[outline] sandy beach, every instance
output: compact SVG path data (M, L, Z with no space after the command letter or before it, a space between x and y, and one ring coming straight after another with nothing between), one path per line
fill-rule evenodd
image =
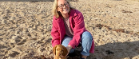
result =
M91 55L86 58L89 59L139 59L139 0L70 0L71 5L78 10L83 13L86 28L93 36L95 44L95 50L94 54L89 54ZM53 16L51 12L53 3L53 0L19 0L21 1L15 0L0 0L0 59L30 59L36 56L40 56L41 55L45 56L46 59L53 59L53 55L51 42L52 38L50 34L52 26L52 20Z

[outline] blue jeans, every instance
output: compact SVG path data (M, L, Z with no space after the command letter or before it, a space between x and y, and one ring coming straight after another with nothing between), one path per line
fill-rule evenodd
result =
M89 56L91 54L89 52L91 48L93 39L92 35L87 31L86 31L82 33L81 38L81 42L80 42L82 46L83 49L82 50L81 54L85 56ZM62 45L66 47L67 45L68 47L69 42L73 39L71 37L65 36L65 38L63 40ZM74 51L74 49L71 49L69 53L73 53Z

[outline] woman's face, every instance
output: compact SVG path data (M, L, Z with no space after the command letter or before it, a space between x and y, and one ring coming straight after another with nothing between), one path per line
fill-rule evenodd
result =
M59 10L62 15L67 14L69 13L70 9L70 7L68 3L66 2L68 1L62 0L58 0L58 12Z

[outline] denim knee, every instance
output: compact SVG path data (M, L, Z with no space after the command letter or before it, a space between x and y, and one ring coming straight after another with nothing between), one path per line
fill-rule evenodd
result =
M65 37L62 42L62 45L66 47L67 47L69 43L72 39L71 37L65 36Z
M82 38L81 42L83 40L91 41L92 43L93 38L91 34L91 33L88 32L88 31L84 31L86 32L83 32L81 40Z
M81 40L83 50L82 50L81 54L87 56L91 55L90 54L90 50L92 45L93 38L91 34L91 33L88 32L88 31L84 31L86 32L83 32Z
M71 37L65 36L65 37L62 42L62 45L66 47L67 47L69 43L72 39ZM69 53L73 53L74 51L74 49L71 49Z

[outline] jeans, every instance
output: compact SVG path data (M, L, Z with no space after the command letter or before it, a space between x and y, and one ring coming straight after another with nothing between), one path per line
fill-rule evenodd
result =
M81 38L81 42L80 42L82 46L83 50L82 48L81 54L85 56L89 56L91 54L89 52L91 48L93 39L92 35L87 31L86 31L82 33ZM69 43L72 39L72 37L65 36L65 37L62 42L62 45L66 47L66 45L67 47ZM74 51L74 49L71 49L69 53L73 53Z

